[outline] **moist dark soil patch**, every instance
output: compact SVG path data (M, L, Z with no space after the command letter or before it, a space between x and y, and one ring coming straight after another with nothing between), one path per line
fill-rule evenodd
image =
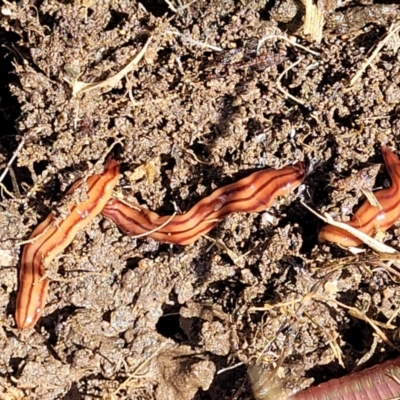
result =
M268 398L264 392L272 386L283 395L350 372L359 362L363 368L394 356L394 351L367 322L351 314L343 305L357 309L373 321L378 321L386 337L396 344L400 293L397 277L370 262L378 257L370 252L356 256L333 245L319 244L316 237L322 222L301 205L300 199L322 213L328 212L336 219L346 220L363 198L363 190L389 185L380 150L382 144L399 153L400 41L398 32L379 52L351 89L349 83L399 16L399 6L393 2L348 1L341 9L335 1L324 1L325 23L321 44L303 35L304 8L299 1L195 1L190 5L172 1L23 1L16 3L2 2L0 29L0 66L4 83L0 87L0 165L3 172L15 153L16 157L2 180L0 210L1 311L0 391L3 399L116 399L199 400ZM99 215L52 264L48 274L52 281L45 311L35 328L18 332L13 319L18 282L17 274L23 242L50 211L60 216L63 193L78 179L102 170L102 163L110 152L121 161L123 173L114 193L127 201L139 202L162 215L172 214L175 207L183 212L212 191L266 167L278 168L304 160L308 171L304 185L263 213L230 215L207 235L189 246L168 246L151 239L126 237L109 221ZM99 82L117 74L131 62L151 36L151 42L139 64L111 85L73 95L74 84ZM386 244L399 248L396 225L385 235ZM257 364L250 368L255 390L253 394L247 367ZM304 297L314 291L318 298Z

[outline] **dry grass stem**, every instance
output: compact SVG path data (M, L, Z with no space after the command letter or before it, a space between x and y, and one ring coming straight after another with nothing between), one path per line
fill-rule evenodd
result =
M218 375L230 370L232 370L243 365L245 363L241 362L238 362L240 363L237 363L231 366L221 369L215 373L217 374L215 375Z
M313 287L311 291L301 298L290 301L276 304L271 306L265 303L263 308L254 307L249 309L249 311L265 311L268 307L272 308L276 306L280 308L280 312L288 319L287 323L282 324L276 332L274 337L269 340L257 359L257 363L277 338L279 334L283 332L286 328L291 327L292 331L296 331L297 329L298 321L302 314L306 313L306 307L311 302L318 291L329 278L331 274L328 274L324 279L317 282ZM291 348L292 348L295 335L289 335L287 338L287 342L278 362L278 366L281 365L285 357ZM295 310L294 305L298 303L300 304Z
M174 211L174 212L164 223L157 227L149 231L138 235L130 236L130 238L134 239L148 236L159 231L169 224L177 214L177 211Z
M343 360L343 354L339 345L336 340L328 330L317 321L307 312L305 312L305 314L312 323L319 328L320 331L328 337L328 342L331 348L335 358L343 368L345 368Z
M171 102L175 99L178 98L178 95L174 95L170 96L167 100L163 98L151 100L137 101L135 100L133 96L132 89L129 89L127 92L128 95L130 100L133 107L141 107L151 102L151 104L157 104L162 103L166 104L168 100L169 102Z
M174 12L177 13L178 11L178 10L175 6L172 1L169 0L165 0L165 1L170 9Z
M381 327L385 329L395 329L398 327L391 325L385 324L375 320L373 320L365 315L358 309L354 307L349 306L334 299L324 296L316 295L314 298L321 301L328 302L332 302L341 307L348 310L350 315L356 318L364 321L368 323L375 331L384 342L393 348L397 347L390 341L386 335L380 328Z
M176 13L180 13L181 12L197 1L198 0L193 0L189 3L185 5L180 4L178 5L180 6L176 6L173 1L169 0L165 0L165 1L170 9L174 12ZM181 2L178 0L179 3Z
M394 279L394 275L395 276L400 279L400 272L394 268L391 267L391 262L385 263L378 261L371 261L367 260L366 262L368 262L373 267L373 272L379 271L383 271L387 273L392 281L396 283L398 285L399 281Z
M394 319L399 315L400 311L400 305L394 312L387 322L387 324L391 325Z
M269 35L261 38L258 43L257 50L257 55L259 52L261 47L265 41L272 39L280 39L285 41L296 47L300 48L309 53L316 56L320 56L320 53L317 52L309 49L310 48L301 45L291 40L285 36L281 35Z
M301 204L311 212L326 223L337 227L349 233L359 239L374 250L380 253L384 253L393 254L400 255L395 249L380 242L368 235L355 228L348 225L348 224L336 221L326 212L323 216L311 208L302 201L301 200Z
M361 188L361 191L367 199L370 204L374 207L378 207L381 211L383 209L381 205L372 191L368 189L365 189Z
M283 88L281 84L281 80L286 73L290 70L292 69L302 61L303 57L300 57L299 59L284 70L279 76L276 83L278 90L282 93L287 97L299 104L304 105L305 103L303 100L299 99L292 95L285 89Z
M256 360L257 364L258 363L262 360L260 359L266 356L265 355L270 347L277 339L277 335L274 336L270 338L272 339L269 339L264 347L260 353L259 351L259 354ZM279 331L281 330L280 328Z
M400 272L396 269L391 267L392 264L396 265L400 260L400 254L392 254L379 253L375 254L368 254L364 257L356 256L347 257L343 259L329 263L318 269L326 271L328 273L332 273L338 270L345 268L349 265L364 267L371 274L379 270L388 273L393 282L398 283L391 275L392 274L397 277L400 277ZM366 264L375 267L371 270L367 269ZM382 262L387 260L387 263Z
M0 183L2 183L7 174L8 173L11 166L20 152L29 136L32 135L39 133L45 128L42 127L38 127L32 129L22 137L22 139L17 148L8 162L5 168L0 177Z
M87 93L87 92L105 87L113 87L124 77L130 72L134 69L134 68L140 61L143 57L151 41L151 37L149 37L147 41L141 50L132 61L128 63L125 67L112 77L96 82L91 83L87 83L76 80L73 84L72 94L75 98L79 94Z
M166 343L167 342L164 342L158 347L150 357L142 362L127 378L112 394L113 396L117 395L120 391L127 387L131 381L135 379L139 379L144 377L144 375L139 375L140 371L159 353Z
M4 200L4 194L3 192L7 193L8 196L10 196L10 198L14 199L16 198L6 187L3 183L0 183L1 195Z
M368 66L370 66L375 58L376 58L381 50L388 42L394 34L396 34L400 29L400 23L396 24L398 25L392 24L390 27L385 37L380 41L371 55L362 65L361 67L353 77L350 82L349 87L351 88L360 78Z
M184 35L177 31L166 30L165 33L174 35L182 37L182 39L183 39L189 43L203 48L207 48L219 52L223 50L221 47L216 46L207 44L208 43L201 42L193 39L188 36Z
M364 314L358 309L354 307L349 306L333 298L323 295L319 295L314 291L309 293L300 299L293 300L289 302L284 302L271 305L265 303L263 307L254 307L248 310L251 311L265 311L269 309L286 307L295 303L300 303L300 306L295 316L299 317L299 311L311 300L317 301L321 301L327 303L333 303L342 308L348 310L349 314L355 318L362 320L368 323L385 343L394 348L396 347L388 338L381 328L393 330L397 328L397 327L391 324L389 319L386 323L379 322L368 317Z
M289 301L272 304L265 303L262 307L251 307L247 310L250 312L271 310L275 308L283 308L297 304L303 301L302 297L299 299L294 299Z
M45 229L45 230L38 235L32 238L19 242L18 242L14 245L18 247L28 244L33 243L37 240L44 236L48 231L50 229L53 227L53 223L48 226Z
M234 252L228 248L228 246L221 240L217 240L207 235L203 236L208 240L212 242L212 245L207 248L206 252L209 252L214 245L215 245L219 248L225 251L231 259L235 265L242 259L244 258L251 253L252 249L247 252L243 254L239 255Z

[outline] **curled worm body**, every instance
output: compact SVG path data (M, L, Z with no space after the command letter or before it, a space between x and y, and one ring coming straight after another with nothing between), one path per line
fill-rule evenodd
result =
M391 227L400 217L400 161L396 155L386 147L382 147L382 151L386 167L390 176L392 183L391 187L373 193L381 207L372 206L367 199L356 212L347 224L371 236L378 231L385 231ZM361 245L362 241L345 231L337 227L330 225L325 225L321 230L318 237L320 242L327 241L339 244L343 246L356 246Z
M264 170L258 171L237 182L218 189L209 196L201 200L186 213L171 218L167 216L161 216L138 205L128 206L115 199L110 200L103 209L102 214L113 221L125 233L131 236L145 234L159 241L173 244L186 245L192 243L208 232L224 217L234 212L258 212L264 210L271 205L276 197L287 194L301 184L305 176L305 170L302 162L279 170Z
M387 400L399 398L400 392L400 357L377 365L366 370L350 374L339 379L335 379L314 387L309 388L294 395L290 396L288 400Z
M62 252L73 240L77 232L88 224L95 216L99 214L111 196L113 188L119 179L119 163L113 159L109 159L104 168L104 173L93 175L83 182L82 180L75 183L67 193L71 193L83 184L87 189L87 199L81 203L71 206L69 215L61 221L56 221L54 216L51 212L44 221L36 227L30 237L31 242L25 245L23 250L19 273L19 285L15 316L16 325L20 329L33 327L41 315L45 304L49 282L45 276L46 268L56 256Z

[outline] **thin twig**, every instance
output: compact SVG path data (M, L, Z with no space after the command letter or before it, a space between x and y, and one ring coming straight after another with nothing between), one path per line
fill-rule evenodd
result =
M378 44L373 52L369 58L363 63L361 67L353 77L350 82L349 88L350 86L351 88L362 75L368 66L371 65L372 61L376 58L378 54L386 43L387 43L394 34L400 30L400 22L397 26L393 24L390 27L388 32L384 38Z

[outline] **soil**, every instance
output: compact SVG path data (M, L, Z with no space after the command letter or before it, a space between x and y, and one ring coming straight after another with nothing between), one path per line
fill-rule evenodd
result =
M303 35L304 6L298 1L204 0L182 3L162 0L126 1L105 0L39 1L22 0L17 3L2 2L0 28L2 84L0 88L1 131L0 164L6 175L1 177L0 228L1 285L0 290L0 392L3 399L152 399L163 400L266 399L286 394L388 359L396 354L389 342L398 344L400 286L396 270L389 272L382 257L369 251L355 256L333 245L318 243L317 236L323 222L304 207L302 201L321 213L328 212L336 219L346 220L363 198L363 190L390 185L379 147L384 144L395 150L400 140L400 39L397 31L363 71L363 65L400 16L397 1L323 1L326 22L320 44ZM189 208L217 188L265 167L279 168L297 161L305 161L308 172L304 185L263 213L231 215L192 246L171 246L144 238L128 238L100 215L82 231L46 272L52 281L44 315L33 329L17 331L13 317L18 286L17 272L23 244L35 226L51 212L60 213L63 194L78 179L99 170L110 152L122 162L123 174L114 194L144 205L162 215ZM149 46L134 69L101 88L73 94L75 82L93 83L113 77L131 62L151 36ZM399 249L396 225L385 234L385 243ZM360 78L350 87L350 80L360 71ZM379 323L380 336L373 326Z

